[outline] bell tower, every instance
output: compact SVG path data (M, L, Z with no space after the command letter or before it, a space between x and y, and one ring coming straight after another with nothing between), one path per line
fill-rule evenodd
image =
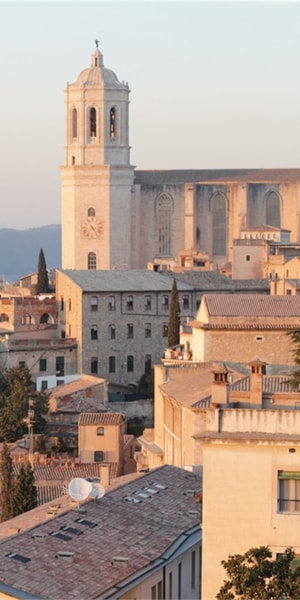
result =
M132 230L132 216L134 212L134 196L133 189L134 167L130 165L129 126L129 88L127 83L119 81L114 72L104 67L103 58L96 39L96 48L91 57L91 66L80 73L75 83L68 84L65 91L66 113L66 130L65 163L61 168L62 234L62 267L66 269L94 269L135 268L135 252L131 242L135 237Z

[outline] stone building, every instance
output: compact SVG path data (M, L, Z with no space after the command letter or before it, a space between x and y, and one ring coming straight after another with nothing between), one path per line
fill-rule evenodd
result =
M92 54L90 66L79 73L77 80L66 87L66 131L65 162L61 169L62 183L62 268L67 269L80 269L145 268L149 262L170 265L183 253L201 253L210 259L212 267L221 267L232 262L233 240L238 239L242 228L265 225L290 230L292 243L299 241L300 233L300 169L170 170L138 171L130 162L129 121L129 83L119 81L115 73L104 66L103 56L97 46Z
M100 376L113 384L132 385L136 387L142 375L151 371L152 366L160 361L167 343L170 299L173 279L149 270L114 271L82 270L57 270L56 289L58 309L59 327L62 335L76 339L78 343L78 372ZM193 287L178 280L178 290L182 319L187 319L194 313L193 300Z

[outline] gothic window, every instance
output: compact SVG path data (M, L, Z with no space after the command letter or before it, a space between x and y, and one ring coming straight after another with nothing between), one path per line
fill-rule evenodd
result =
M90 252L89 254L88 252L88 269L91 270L95 270L96 268L96 254L94 252Z
M159 256L171 256L171 230L172 222L173 202L170 196L164 193L163 193L157 198L156 205L156 214L158 237L158 250Z
M115 107L111 107L110 112L110 137L111 139L115 139L116 133L116 111Z
M96 110L94 107L90 109L90 135L91 137L95 137L96 135Z
M95 209L92 207L89 208L87 213L89 217L94 217L96 213L95 214Z
M73 138L77 138L77 110L75 107L72 111L72 136Z
M278 193L274 191L271 191L265 196L266 224L271 226L280 228L280 201Z
M223 193L217 192L212 198L211 202L212 210L213 254L215 256L226 256L227 252L227 218L226 199Z

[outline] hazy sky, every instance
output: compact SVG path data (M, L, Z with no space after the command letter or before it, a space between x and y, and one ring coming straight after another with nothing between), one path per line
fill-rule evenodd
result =
M89 66L95 38L99 38L105 66L113 70L120 80L128 81L130 88L130 129L131 161L138 169L235 168L300 168L300 2L260 2L146 1L40 2L0 2L0 70L1 74L0 119L0 194L1 202L0 227L26 228L60 222L60 167L64 160L65 126L64 90L67 82L74 82L80 71Z

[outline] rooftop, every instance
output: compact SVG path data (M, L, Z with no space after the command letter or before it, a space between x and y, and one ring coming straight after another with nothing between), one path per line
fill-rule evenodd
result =
M171 292L173 280L165 277L159 273L147 269L135 270L65 270L59 269L58 271L66 275L85 292L117 292L121 293L132 292ZM179 291L190 291L191 287L183 282L179 281L177 287Z

